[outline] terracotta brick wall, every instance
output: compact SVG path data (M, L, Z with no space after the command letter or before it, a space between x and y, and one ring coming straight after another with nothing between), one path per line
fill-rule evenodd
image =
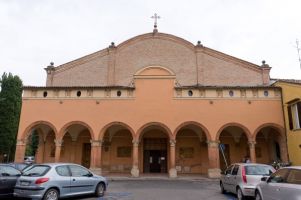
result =
M258 66L227 55L208 48L196 47L189 42L171 35L158 33L156 34L147 34L135 37L121 44L115 48L106 49L84 57L58 67L53 74L53 81L50 74L47 78L47 86L99 86L112 85L129 86L133 79L133 76L138 70L148 66L161 66L171 69L176 75L176 79L180 85L194 85L198 83L204 85L227 85L232 86L261 85L269 83L269 69L263 73L263 69Z

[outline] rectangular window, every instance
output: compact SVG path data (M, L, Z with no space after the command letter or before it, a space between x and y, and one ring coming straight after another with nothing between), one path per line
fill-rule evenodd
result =
M291 131L293 129L300 129L301 127L301 102L299 102L301 101L297 102L288 106L289 123Z
M117 157L131 157L131 153L132 149L131 147L117 147Z

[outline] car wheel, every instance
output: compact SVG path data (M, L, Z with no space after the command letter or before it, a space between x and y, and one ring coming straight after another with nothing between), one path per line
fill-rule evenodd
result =
M57 189L51 188L53 189L49 189L45 194L43 198L43 200L58 200L59 198L59 193Z
M95 194L97 197L101 197L104 196L105 191L105 187L103 183L99 183L96 188Z
M241 189L239 187L237 190L237 199L240 200L245 200L245 196L243 194Z
M256 190L255 196L255 200L262 200L262 198L259 192L257 191Z
M220 182L220 190L222 194L225 194L227 192L225 190L222 182Z

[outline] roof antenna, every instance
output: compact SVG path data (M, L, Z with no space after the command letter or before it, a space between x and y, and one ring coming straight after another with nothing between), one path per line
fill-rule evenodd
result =
M301 48L299 46L299 42L297 38L296 41L296 48L298 53L298 57L300 65L300 70L301 68L301 63L300 52Z

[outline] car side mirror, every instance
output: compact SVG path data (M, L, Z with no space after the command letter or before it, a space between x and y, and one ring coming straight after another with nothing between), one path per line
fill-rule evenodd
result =
M94 174L90 173L89 172L88 177L93 177L93 175Z
M265 181L263 182L267 181L268 177L263 177L262 176L261 181Z

